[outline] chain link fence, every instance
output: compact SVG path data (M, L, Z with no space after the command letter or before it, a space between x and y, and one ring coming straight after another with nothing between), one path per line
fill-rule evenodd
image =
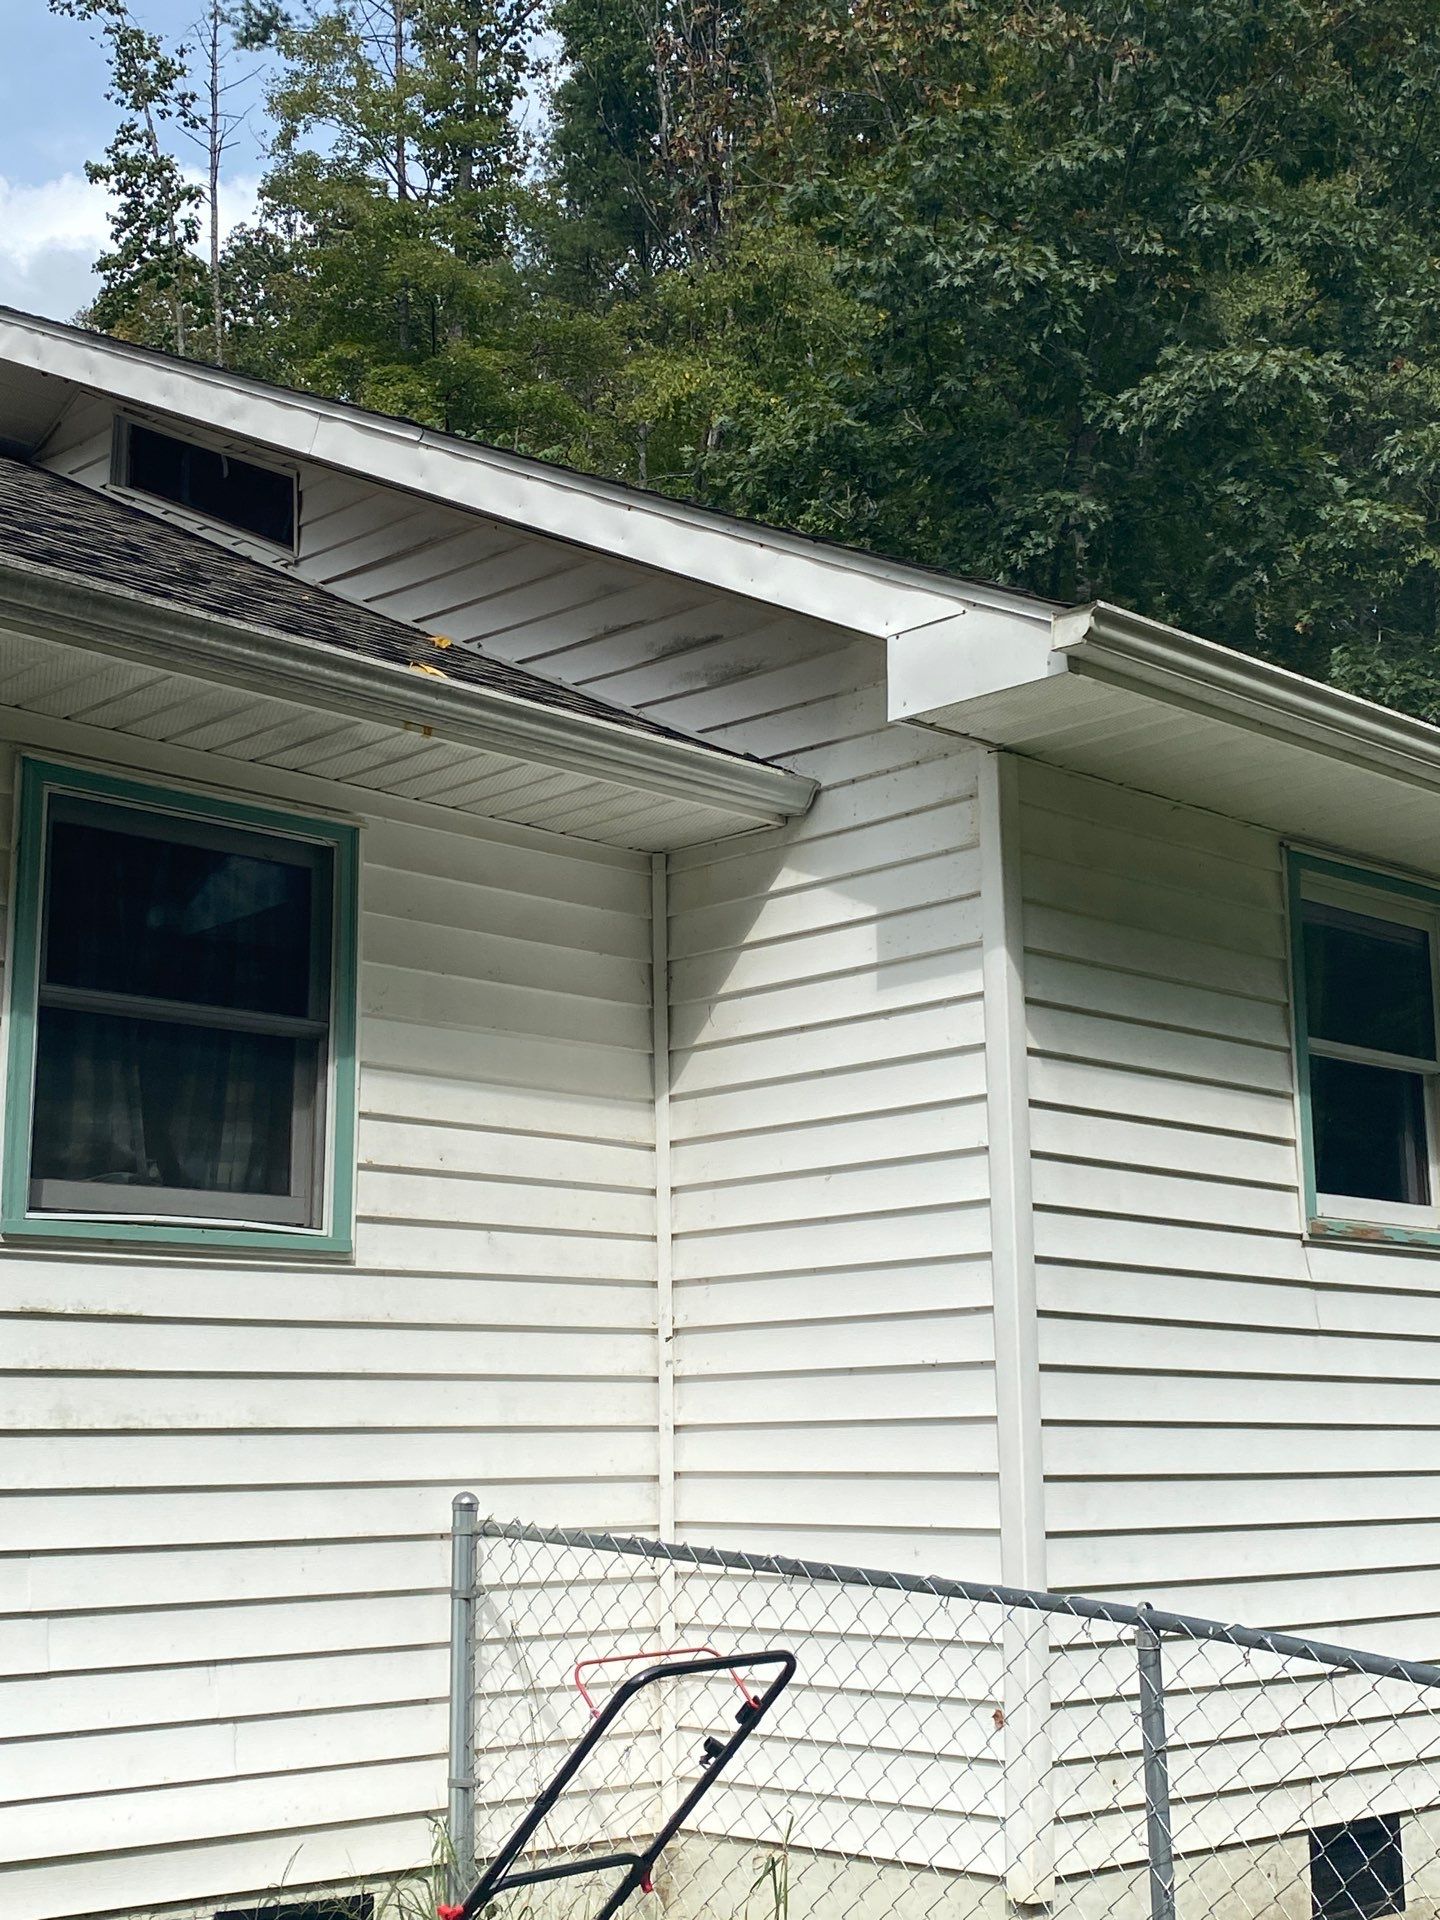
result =
M667 1849L641 1906L680 1920L1002 1919L1019 1906L1070 1920L1366 1920L1393 1913L1440 1918L1440 1668L1147 1609L876 1571L475 1520L472 1506L457 1529L451 1817L457 1884L500 1847L620 1679L674 1651L706 1649L731 1658L733 1669L644 1689L534 1834L525 1867L643 1844L701 1775L706 1739L729 1737L751 1684L746 1656L782 1647L797 1656L797 1677ZM612 1888L569 1879L502 1895L496 1920L588 1920Z

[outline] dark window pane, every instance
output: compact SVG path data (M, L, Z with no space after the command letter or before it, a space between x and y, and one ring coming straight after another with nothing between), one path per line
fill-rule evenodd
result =
M1435 1032L1429 935L1423 930L1316 902L1304 903L1305 968L1308 1033L1313 1037L1424 1059L1435 1059Z
M1418 1074L1313 1056L1309 1065L1317 1186L1321 1193L1416 1205L1430 1204L1424 1081Z
M179 841L172 842L61 818L51 825L45 982L51 984L286 1015L309 1014L313 869L304 865Z
M294 545L294 487L291 477L139 425L130 425L126 435L126 483L132 487L176 503L280 545Z
M31 1179L100 1182L120 1188L165 1187L238 1194L287 1195L292 1189L292 1114L298 1056L312 1073L314 1042L42 1007L38 1027Z

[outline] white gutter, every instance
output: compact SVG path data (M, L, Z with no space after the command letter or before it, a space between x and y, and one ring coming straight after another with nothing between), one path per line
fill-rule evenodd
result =
M1023 597L697 508L361 409L169 356L0 307L0 360L220 434L236 436L295 459L310 460L541 534L884 639L898 627L944 617L963 599L1003 608L1024 604Z
M1065 670L1095 680L1153 692L1168 703L1223 716L1230 721L1290 737L1357 763L1420 777L1427 785L1440 782L1440 727L1101 601L1059 616L1054 623L1056 655Z
M807 808L816 790L815 782L783 769L721 753L701 742L637 732L622 723L527 701L522 697L347 653L326 644L86 581L0 556L0 620L15 631L301 703L308 708L385 723L484 751L735 814L747 825L773 825Z
M936 623L892 635L889 647L889 718L931 723L1005 746L1007 724L1021 708L1015 697L1030 689L1034 702L1064 700L1066 680L1115 687L1272 736L1285 737L1313 750L1429 787L1440 787L1440 727L1106 603L1098 602L1067 610L1032 609L1028 618L983 614L977 618Z

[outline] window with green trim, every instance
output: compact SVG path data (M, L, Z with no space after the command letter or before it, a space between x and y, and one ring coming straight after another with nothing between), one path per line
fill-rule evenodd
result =
M1310 1218L1317 1220L1434 1233L1440 1230L1440 1026L1440 898L1417 885L1298 855L1292 860L1292 911L1296 944L1295 993Z
M5 1230L158 1235L342 1245L347 1239L354 1124L354 830L29 762L22 778L20 871L16 894L6 1141Z

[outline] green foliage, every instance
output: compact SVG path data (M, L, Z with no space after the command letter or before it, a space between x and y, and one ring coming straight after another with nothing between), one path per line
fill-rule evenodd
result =
M132 17L124 0L48 0L53 12L89 24L104 42L110 64L109 100L120 109L120 121L102 160L86 163L86 178L111 190L111 248L95 264L102 286L88 318L100 329L186 351L187 313L201 296L201 271L193 253L199 237L200 190L185 180L179 163L162 138L167 121L186 133L197 129L195 93L188 87L183 49L174 53Z
M253 0L245 33L276 48L272 158L258 224L232 239L222 266L231 357L251 370L783 524L1063 597L1104 596L1408 708L1440 716L1440 303L1439 12L1426 0L818 0L553 0L547 24L560 49L543 133L533 146L519 131L520 105L541 80L531 0L317 0L298 16ZM152 209L116 275L155 302L184 272L155 218L171 203L148 176L135 198ZM120 0L54 0L106 19ZM167 103L184 84L143 60Z

